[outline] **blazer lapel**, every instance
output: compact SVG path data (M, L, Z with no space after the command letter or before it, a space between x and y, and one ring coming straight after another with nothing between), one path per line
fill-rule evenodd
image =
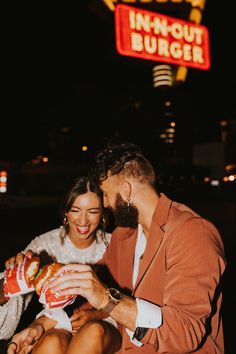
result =
M125 238L120 242L119 247L119 251L120 255L119 259L123 261L119 263L119 271L118 269L119 274L124 282L130 288L132 288L132 281L133 273L134 259L135 245L136 245L138 229L136 229L131 233L133 234L129 234L127 238Z
M163 239L165 231L165 226L167 219L171 203L171 200L170 200L162 194L157 204L157 206L154 212L147 241L146 248L141 261L140 259L140 264L138 276L135 286L134 291L135 291L146 272L149 267L159 248Z

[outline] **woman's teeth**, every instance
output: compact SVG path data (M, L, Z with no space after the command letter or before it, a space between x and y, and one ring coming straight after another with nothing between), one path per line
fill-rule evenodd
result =
M77 226L77 228L78 232L84 234L82 233L87 233L89 230L89 226Z

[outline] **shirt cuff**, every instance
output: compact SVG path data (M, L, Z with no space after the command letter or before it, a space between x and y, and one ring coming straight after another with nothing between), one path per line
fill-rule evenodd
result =
M160 307L147 301L137 298L136 299L138 313L136 321L136 327L157 328L161 326L162 322L162 312Z
M134 336L134 332L130 330L127 328L126 327L126 331L130 338L130 342L131 342L135 345L139 347L143 346L143 343L135 338Z
M136 329L137 327L150 328L157 328L161 326L162 322L162 312L160 307L149 302L138 298L136 298L138 313L136 321ZM130 338L130 341L137 346L140 347L144 344L143 343L135 338L134 336L135 332L133 332L130 330L126 328L126 331Z

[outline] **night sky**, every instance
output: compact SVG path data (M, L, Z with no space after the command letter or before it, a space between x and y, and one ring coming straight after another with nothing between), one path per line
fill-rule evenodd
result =
M94 1L41 1L15 1L1 2L0 8L1 48L1 103L0 107L1 125L0 160L28 160L38 154L58 151L66 146L63 156L74 155L79 145L90 144L95 148L101 145L116 134L123 135L126 140L142 140L144 144L150 142L150 133L153 129L158 118L158 103L152 88L152 67L156 62L118 56L114 43L113 18L109 10L101 5L94 11ZM235 87L236 78L233 52L234 40L234 13L231 0L221 6L214 1L207 0L201 24L209 27L212 65L209 71L189 69L186 82L178 90L174 91L174 99L181 118L182 130L191 125L189 140L201 139L202 125L206 128L210 136L202 134L202 140L215 137L211 135L212 125L222 119L236 118ZM62 131L66 132L62 140Z

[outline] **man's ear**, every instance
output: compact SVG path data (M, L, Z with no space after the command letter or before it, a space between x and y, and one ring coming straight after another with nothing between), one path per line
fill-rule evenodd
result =
M130 201L131 197L132 190L132 186L130 182L126 180L124 180L121 185L120 193L123 199L129 201Z

